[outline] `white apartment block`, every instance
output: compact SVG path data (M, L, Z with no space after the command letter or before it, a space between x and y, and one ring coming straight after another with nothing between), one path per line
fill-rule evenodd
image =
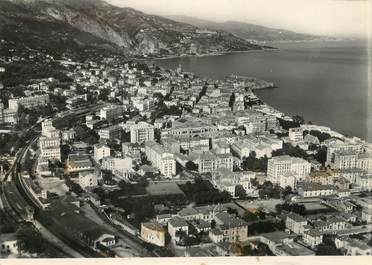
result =
M283 145L283 141L272 137L265 136L259 137L250 137L239 139L231 145L231 151L241 159L249 156L251 152L255 152L257 159L265 156L269 158L272 157L272 153L273 151L281 149Z
M124 158L108 157L102 158L102 162L101 169L108 170L112 172L113 174L121 179L128 179L135 174L133 167L133 162L132 158L128 157Z
M232 155L230 154L216 154L210 151L205 151L201 153L191 153L189 157L191 161L198 165L198 172L201 173L209 173L214 171L220 168L225 168L231 171L233 171L233 166L234 160Z
M303 140L303 132L302 128L290 128L289 131L289 140L292 142L298 142Z
M316 183L300 183L302 184L297 187L298 193L302 198L320 197L333 195L335 191L335 189L333 185L323 185Z
M141 112L145 111L149 111L153 109L154 105L154 100L152 99L145 99L140 97L138 98L132 98L132 102L133 106Z
M52 119L48 119L44 120L41 124L42 130L42 135L45 135L49 130L53 130L55 129L52 123Z
M18 122L18 114L16 110L9 109L5 109L3 110L2 111L2 119L3 123L17 124Z
M58 137L49 138L45 136L41 136L39 139L40 154L42 158L44 158L50 160L61 160L60 140L60 138Z
M17 124L18 122L18 114L16 110L6 109L4 109L4 104L0 102L0 124L2 123Z
M152 165L160 170L161 174L165 176L166 177L171 177L175 175L176 175L176 161L174 155L165 150L162 146L155 142L151 141L152 142L146 142L145 148L145 152L147 157L149 161L151 161Z
M111 105L105 107L100 110L100 119L105 119L109 121L122 117L123 111L123 107L119 105Z
M337 142L330 144L327 148L327 159L325 165L326 166L330 166L331 168L335 168L339 162L336 161L336 153L343 154L343 153L347 154L348 153L352 154L353 153L358 154L363 152L363 145L359 144L347 143L342 143Z
M366 153L359 153L356 151L351 150L348 150L344 151L337 151L333 153L332 161L331 166L334 169L351 169L355 168L364 170L368 171L372 171L372 154Z
M277 156L272 158L268 160L267 174L268 180L275 184L278 184L280 175L288 172L292 172L296 175L297 181L301 181L305 179L309 174L311 170L311 163L301 158L293 157L286 155L281 156Z
M14 110L18 110L19 106L21 106L25 108L32 108L49 104L50 101L49 96L48 94L44 94L42 95L38 95L34 96L17 98L9 99L8 101L9 109Z
M225 168L220 168L213 172L212 173L212 184L218 189L222 191L227 191L233 197L235 197L235 192L236 186L241 185L248 195L252 195L255 191L251 183L251 179L255 179L255 173L247 171L239 172L233 172Z
M370 174L358 176L356 178L356 184L362 189L360 190L368 191L372 191L372 175L370 172Z
M287 215L285 223L286 227L287 228L292 232L298 234L302 234L304 231L304 226L308 225L307 224L307 220L303 217L300 215L291 212Z
M145 122L138 122L140 123L136 124L130 126L130 137L131 143L139 143L149 141L153 141L154 139L154 126Z
M85 189L96 187L98 184L97 176L95 172L91 172L88 171L84 172L79 172L79 185L83 188L81 189L87 190Z
M106 128L100 129L98 132L99 137L100 135L100 139L112 140L115 139L120 139L122 133L122 129L123 130L121 126L115 125L116 126L111 126Z
M297 180L296 175L292 172L286 172L281 174L280 173L279 179L279 183L278 183L280 187L284 189L287 187L291 187L291 188L293 192L296 188Z
M111 155L111 151L109 147L107 145L101 144L98 144L94 145L94 160L98 162L100 160Z

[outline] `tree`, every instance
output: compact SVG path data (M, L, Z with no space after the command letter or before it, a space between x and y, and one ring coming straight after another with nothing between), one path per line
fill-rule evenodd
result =
M242 219L246 221L247 222L253 222L258 220L258 216L254 213L253 213L250 211L246 211L243 216Z
M31 225L27 224L23 226L17 231L16 235L18 239L19 249L26 252L33 253L41 253L45 251L46 250L46 246L45 242L40 233L36 230L35 230Z
M234 105L235 101L236 96L235 98L235 93L232 93L229 100L229 106L231 109Z
M259 197L262 198L274 198L279 199L280 197L280 187L277 185L274 186L270 181L266 181L262 186L259 186Z
M337 256L342 255L342 253L336 246L334 240L335 239L333 235L324 235L323 238L323 242L317 246L316 253L317 256Z
M187 169L191 171L197 171L198 169L198 165L191 161L188 161L185 166L186 168Z
M323 146L321 147L320 147L315 155L315 159L319 162L324 166L327 159L327 147Z
M246 198L247 195L245 190L242 185L237 185L235 188L235 193L236 197L240 198L238 199L242 199Z
M202 90L200 92L198 97L197 102L206 94L207 90L207 86L205 86L207 85L203 86Z
M254 151L250 153L249 157L247 157L243 160L242 167L245 170L250 170L255 172L259 172L266 171L267 169L268 158L266 157L256 158L256 154Z
M282 192L282 198L285 199L288 195L292 194L292 188L289 186L287 186L287 188L286 186Z

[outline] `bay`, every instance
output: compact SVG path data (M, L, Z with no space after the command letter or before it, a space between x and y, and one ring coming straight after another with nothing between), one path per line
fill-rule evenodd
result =
M356 136L371 142L372 138L367 129L367 120L372 118L372 113L368 113L368 104L372 104L368 96L368 68L367 47L365 43L358 41L341 41L339 42L309 42L281 43L273 44L279 50L263 51L253 51L242 53L235 53L216 56L171 58L152 61L158 66L171 69L176 69L180 63L184 70L193 72L199 76L217 79L222 79L231 73L259 78L276 83L277 88L265 90L256 91L257 96L272 106L289 115L302 115L306 121L311 121L316 124L327 126L341 133L351 136Z

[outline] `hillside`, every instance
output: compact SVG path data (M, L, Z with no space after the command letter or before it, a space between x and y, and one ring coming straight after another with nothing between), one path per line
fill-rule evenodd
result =
M54 51L58 50L62 52L91 49L103 49L118 52L137 57L150 56L158 57L162 56L219 53L234 51L244 51L254 49L262 49L263 47L249 42L224 31L212 32L214 33L200 31L197 27L162 17L146 14L131 8L120 8L99 0L0 0L0 36L7 41L12 41L26 44L30 48L44 49Z
M248 40L261 41L259 42L268 41L296 41L317 39L321 37L317 36L309 35L286 30L270 28L248 23L233 21L228 21L220 23L215 22L192 17L185 16L179 15L169 16L169 18L183 23L187 23L200 28L204 28L214 30L220 30L231 33L241 38Z

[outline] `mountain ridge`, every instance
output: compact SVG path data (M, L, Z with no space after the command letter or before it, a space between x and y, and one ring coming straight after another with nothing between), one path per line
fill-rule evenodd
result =
M244 51L254 49L263 49L264 47L251 43L230 33L219 31L213 34L203 33L199 28L192 25L171 20L171 19L143 13L132 8L117 7L100 0L1 0L0 7L0 32L1 36L12 31L22 33L29 40L43 46L42 39L52 44L71 41L70 46L76 45L81 48L94 46L105 47L130 56L139 57L153 56L158 57L169 56L210 54L234 51ZM81 40L80 35L87 37L89 41ZM49 40L46 32L52 32Z
M222 22L216 22L204 19L181 15L172 15L166 17L183 23L187 23L195 26L200 28L204 28L214 30L222 30L233 34L239 37L247 40L251 40L259 42L291 41L311 40L323 38L324 37L307 34L299 33L293 31L276 28L272 28L264 26L239 21L229 20Z

